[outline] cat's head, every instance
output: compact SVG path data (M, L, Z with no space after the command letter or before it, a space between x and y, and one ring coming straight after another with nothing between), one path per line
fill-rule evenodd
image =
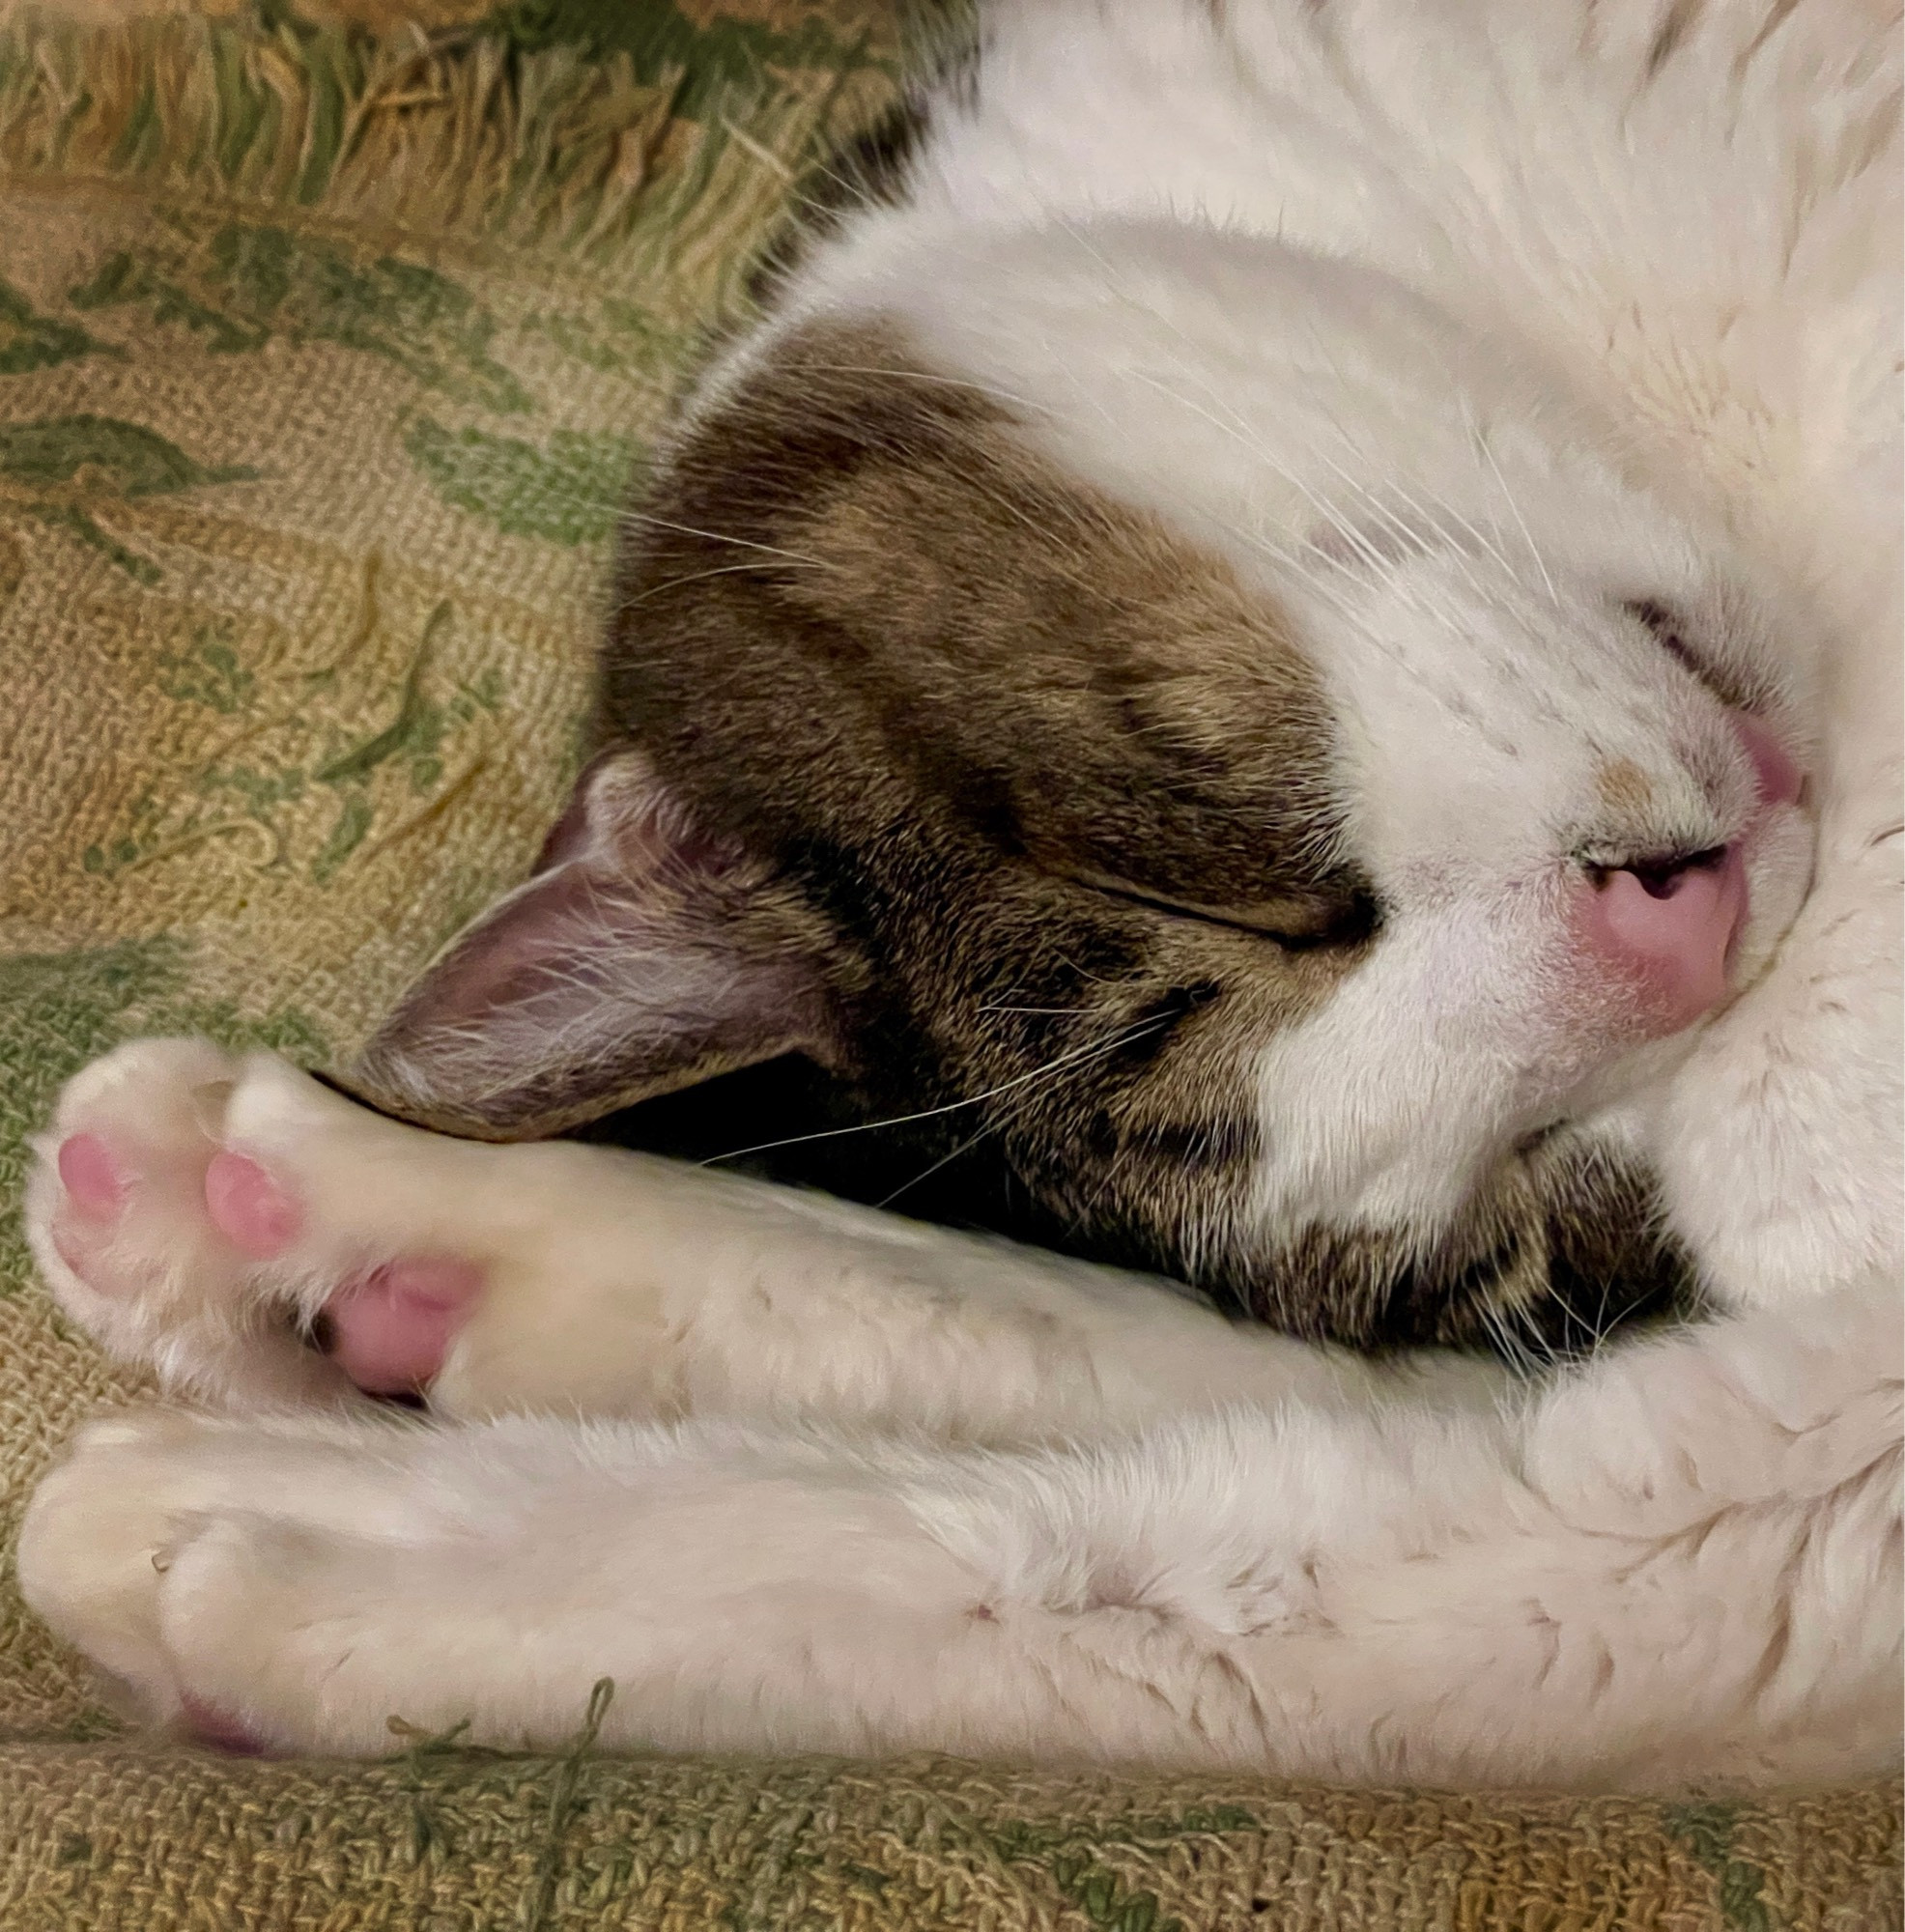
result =
M1294 1330L1362 1341L1465 1337L1558 1295L1585 1324L1664 1289L1682 1264L1654 1222L1643 1108L1704 1018L1761 972L1805 891L1810 859L1794 696L1777 671L1779 614L1719 542L1621 471L1617 450L1525 370L1378 275L1214 233L1108 223L1088 233L940 240L929 263L894 245L788 306L707 383L626 540L592 762L537 874L448 952L373 1044L361 1083L419 1118L479 1135L541 1134L746 1062L796 1050L832 1066L874 1113L921 1115L925 1152L987 1136L1023 1186L1103 1251L1176 1272Z

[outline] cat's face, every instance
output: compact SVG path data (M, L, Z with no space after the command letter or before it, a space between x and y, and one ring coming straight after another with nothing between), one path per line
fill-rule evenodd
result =
M917 1114L924 1159L987 1136L1024 1185L1096 1249L1181 1274L1287 1327L1356 1340L1458 1339L1558 1306L1584 1328L1666 1291L1682 1264L1653 1223L1642 1148L1645 1101L1700 1020L1761 971L1804 893L1810 859L1791 712L1765 598L1629 481L1523 377L1376 277L1218 238L1112 227L1080 247L1025 238L943 250L932 278L894 266L753 344L706 391L629 539L602 696L599 759L539 876L451 952L373 1048L365 1083L421 1117L475 1132L544 1131L707 1072L795 1047L832 1065L878 1114Z

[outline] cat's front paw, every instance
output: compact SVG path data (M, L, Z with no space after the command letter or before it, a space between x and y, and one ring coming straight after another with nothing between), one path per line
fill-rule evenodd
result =
M481 1286L481 1267L461 1256L407 1252L402 1147L416 1131L377 1120L267 1053L237 1057L197 1039L135 1040L87 1067L62 1093L51 1130L39 1140L26 1201L27 1233L40 1267L63 1309L117 1357L151 1367L168 1388L244 1403L332 1402L361 1389L389 1394L428 1382ZM311 1345L313 1330L328 1331L334 1345L328 1356Z
M1700 1260L1706 1283L1721 1303L1738 1307L1793 1305L1861 1285L1895 1294L1905 1219L1899 1153L1905 1083L1901 1083L1898 840L1890 838L1871 846L1863 869L1816 894L1786 942L1783 959L1705 1035L1668 1091L1656 1131L1670 1219Z
M176 1522L167 1496L153 1482L153 1451L197 1427L195 1418L170 1411L151 1410L104 1419L88 1426L34 1494L21 1528L15 1565L25 1601L55 1632L84 1654L102 1675L109 1699L126 1716L161 1726L178 1721L182 1700L157 1634L157 1590Z
M350 1524L360 1519L392 1526L388 1462L401 1456L403 1430L314 1422L314 1435L270 1433L231 1420L155 1406L103 1418L83 1430L33 1495L21 1528L16 1566L22 1593L33 1611L97 1666L108 1700L134 1722L233 1750L389 1747L376 1724L360 1739L330 1737L319 1722L316 1673L303 1665L329 1632L299 1577L323 1575L325 1546L352 1547Z

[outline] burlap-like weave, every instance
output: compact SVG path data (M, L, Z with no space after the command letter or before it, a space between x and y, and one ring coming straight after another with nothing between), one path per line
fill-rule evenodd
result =
M431 0L125 9L101 1L60 15L0 11L0 1536L54 1447L85 1410L130 1388L58 1322L21 1249L15 1209L26 1139L66 1074L128 1033L185 1029L271 1043L314 1065L344 1055L444 935L525 867L565 788L615 508L707 333L737 313L743 270L819 152L891 98L898 39L883 0ZM0 1891L4 1928L791 1926L1509 1928L1879 1928L1897 1922L1898 1801L1889 1790L1754 1806L1371 1795L1225 1781L1041 1776L960 1766L511 1759L421 1746L384 1767L248 1764L148 1749L113 1732L74 1664L23 1612L0 1584Z
M555 1927L945 1932L1342 1928L1342 1932L1879 1932L1896 1920L1896 1814L1882 1792L1735 1809L1270 1788L1257 1782L1044 1776L918 1758L892 1765L416 1758L372 1769L303 1765L242 1766L49 1750L7 1767L0 1793L0 1925L128 1932L236 1926L354 1932L466 1932Z

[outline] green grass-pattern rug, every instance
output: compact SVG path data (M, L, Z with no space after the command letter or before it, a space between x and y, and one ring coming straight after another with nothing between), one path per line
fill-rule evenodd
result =
M617 504L707 336L738 315L745 268L825 147L892 99L899 37L880 0L434 0L272 4L197 12L0 13L0 1537L76 1418L130 1387L60 1324L26 1263L15 1216L25 1140L66 1074L128 1033L186 1029L267 1042L315 1065L346 1054L436 945L526 865L565 785ZM147 1749L113 1733L71 1660L25 1615L6 1582L0 1602L0 1932L515 1927L1267 1927L1873 1932L1897 1920L1898 1803L1891 1792L1723 1807L1330 1792L1253 1781L1039 1776L958 1765L610 1761L505 1758L413 1743L385 1767L240 1763Z

